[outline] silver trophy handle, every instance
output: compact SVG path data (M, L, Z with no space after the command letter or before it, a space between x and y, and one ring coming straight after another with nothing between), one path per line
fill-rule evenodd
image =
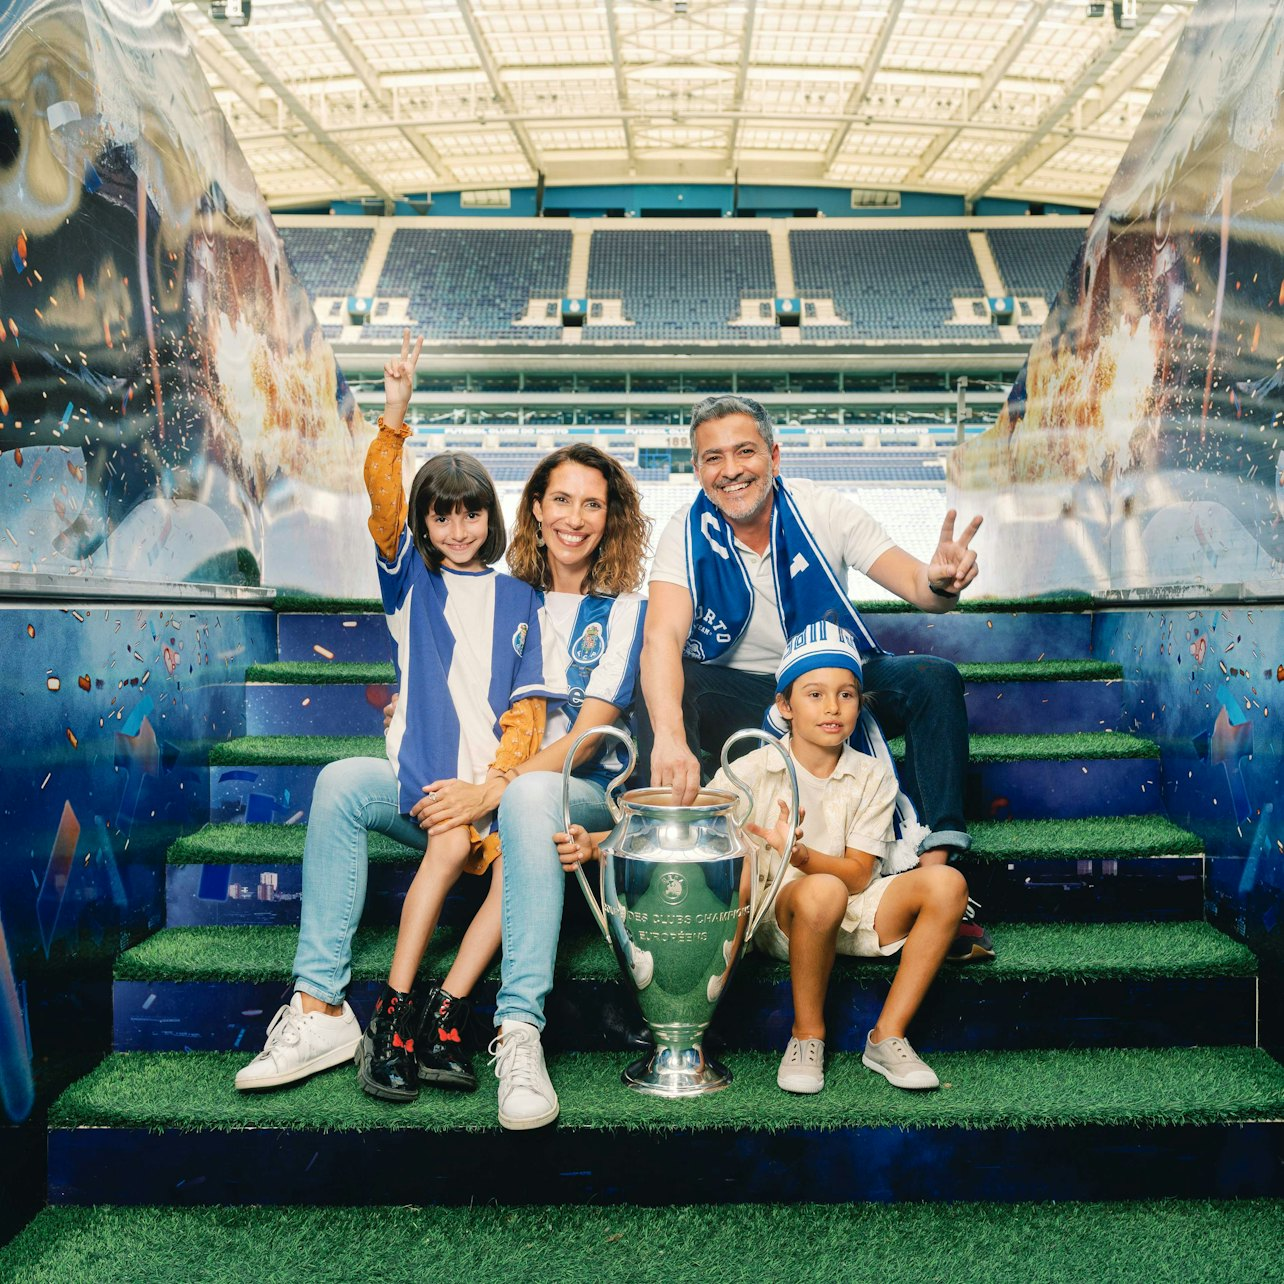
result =
M772 746L780 755L784 763L792 794L789 831L791 851L800 818L800 796L794 764L779 740L768 733L750 728L736 733L728 739L722 750L721 761L723 770L747 800L747 807L743 815L737 819L737 824L742 826L752 813L753 799L748 787L729 764L729 752L733 745L751 739ZM782 853L780 867L770 887L755 907L751 898L750 919L745 938L751 939L758 925L772 905L790 867L790 862L787 853ZM758 878L755 859L753 895L757 899Z
M576 752L586 739L597 735L617 739L625 746L628 757L627 766L605 787L606 803L617 823L623 814L612 792L630 777L636 762L636 752L631 737L613 725L602 725L585 731L575 740L566 757L562 771L562 800L563 832L570 833L572 823L570 815L570 788ZM594 895L580 863L575 865L575 874L582 892L607 943L612 943L606 918L598 900Z

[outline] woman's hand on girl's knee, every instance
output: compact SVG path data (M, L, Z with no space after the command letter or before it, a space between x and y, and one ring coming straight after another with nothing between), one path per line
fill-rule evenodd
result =
M490 810L486 805L484 788L458 779L435 781L423 788L424 796L412 806L410 813L422 829L427 831L430 836L445 832L457 826L471 824Z

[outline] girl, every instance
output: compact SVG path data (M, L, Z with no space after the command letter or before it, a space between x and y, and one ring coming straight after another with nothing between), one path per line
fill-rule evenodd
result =
M411 988L446 896L463 869L480 874L498 857L498 845L486 815L467 824L443 825L433 803L453 801L460 783L479 787L532 754L544 729L538 599L527 585L488 569L506 546L498 500L485 469L469 455L445 451L423 465L412 484L407 514L401 513L401 452L407 429L381 421L366 460L366 480L372 502L371 531L379 550L378 570L399 679L398 702L386 737L388 758L398 780L400 811L418 819L432 816L425 856L405 898L391 970L358 1052L358 1079L368 1094L398 1101L415 1098L421 1076L449 1086L475 1087L465 1061L417 1064ZM500 873L496 869L489 894L464 937L444 990L427 1001L435 1022L446 1032L460 1027L455 1001L468 993L500 945ZM496 723L506 731L501 744Z

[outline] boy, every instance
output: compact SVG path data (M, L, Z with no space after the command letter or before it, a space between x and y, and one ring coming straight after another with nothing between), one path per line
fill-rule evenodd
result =
M860 713L862 664L852 633L836 624L821 621L789 640L777 672L776 712L790 728L782 742L795 764L803 823L789 845L786 773L775 750L766 745L736 761L733 768L750 790L754 804L746 829L769 844L764 883L775 875L787 846L791 866L773 907L755 932L754 945L776 958L789 961L795 1013L791 1037L778 1070L777 1084L787 1092L815 1094L824 1088L824 999L836 952L867 958L901 954L900 964L874 1029L867 1035L862 1064L905 1089L936 1089L940 1081L906 1041L905 1033L949 949L967 905L967 884L959 871L942 864L883 874L884 867L905 864L891 825L899 786L891 769L848 745ZM571 834L554 835L563 865L599 857L595 839L574 825ZM738 792L735 785L719 770L707 787Z
M794 1004L792 1035L777 1073L778 1086L792 1093L817 1093L824 1087L824 999L836 952L863 957L901 955L900 964L875 1027L868 1033L862 1063L902 1089L936 1088L940 1080L907 1043L906 1031L954 939L967 902L967 885L960 872L943 864L884 874L896 847L891 819L899 786L889 768L848 745L860 713L862 665L852 633L834 623L821 622L790 639L777 671L776 713L790 728L782 743L794 760L804 821L789 845L786 774L777 754L766 745L733 765L752 793L754 804L747 830L768 842L772 878L787 847L791 868L772 909L759 926L753 943L774 957L789 961ZM709 787L734 788L721 771Z

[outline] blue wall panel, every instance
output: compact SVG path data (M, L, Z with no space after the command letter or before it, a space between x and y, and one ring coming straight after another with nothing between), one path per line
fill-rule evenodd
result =
M607 184L595 186L550 186L545 191L544 208L585 216L605 216L608 211L623 211L634 217L644 210L673 211L677 216L690 209L711 210L730 215L735 201L732 184L655 184ZM902 193L899 208L852 209L849 187L741 185L738 204L740 215L790 217L797 211L817 210L827 217L956 217L964 215L963 196L910 192ZM429 216L466 216L531 217L537 213L534 187L511 188L508 208L465 208L458 190L432 193ZM372 211L359 202L334 202L329 211L337 215L363 215ZM1004 202L1000 213L1025 213L1024 203ZM397 204L396 214L408 216L418 212L408 205Z
M1137 730L1161 745L1161 784L1164 807L1173 821L1203 836L1208 862L1206 893L1210 917L1217 925L1248 942L1262 958L1262 1042L1275 1052L1284 1047L1284 925L1281 921L1284 904L1284 609L1279 607L1179 608L1105 611L1096 618L1095 655L1120 662L1125 670L1123 727Z
M274 618L268 610L234 611L177 605L81 605L64 609L12 603L0 610L0 640L7 698L0 705L0 828L0 1063L0 1118L21 1119L33 1108L34 1085L68 1049L68 1030L58 1021L44 1033L32 1014L58 999L74 979L99 972L120 949L163 923L166 848L175 837L204 823L208 813L208 745L244 733L245 667L274 653Z

